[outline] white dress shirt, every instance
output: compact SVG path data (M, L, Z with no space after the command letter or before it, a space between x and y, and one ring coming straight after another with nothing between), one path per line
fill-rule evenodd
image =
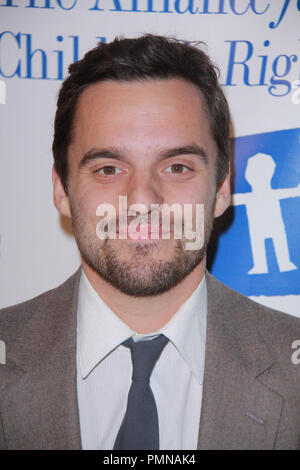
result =
M207 296L205 275L193 293L166 324L159 331L144 335L138 334L122 321L106 304L93 288L82 270L79 289L77 333L77 388L82 445L83 449L99 449L112 450L126 410L128 392L131 384L132 366L130 349L120 344L133 335L134 340L151 339L152 336L162 333L169 339L154 368L150 380L150 385L156 401L159 422L160 450L192 450L197 448L203 384L206 332ZM155 308L155 298L152 306Z

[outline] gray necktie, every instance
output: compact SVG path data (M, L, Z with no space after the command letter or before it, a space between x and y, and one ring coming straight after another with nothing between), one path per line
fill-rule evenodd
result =
M154 397L149 382L153 368L168 340L165 336L161 334L156 339L134 342L131 337L122 344L130 348L133 366L132 383L129 391L126 412L115 442L114 450L159 450L159 430L157 409Z

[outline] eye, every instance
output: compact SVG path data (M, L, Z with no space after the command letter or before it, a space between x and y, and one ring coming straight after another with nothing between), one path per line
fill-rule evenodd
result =
M169 173L177 174L181 174L186 172L188 169L185 165L176 163L171 165L165 170L165 171Z
M106 176L113 175L118 174L116 173L121 173L121 171L118 167L108 165L103 167L98 170L97 169L97 173L99 173Z

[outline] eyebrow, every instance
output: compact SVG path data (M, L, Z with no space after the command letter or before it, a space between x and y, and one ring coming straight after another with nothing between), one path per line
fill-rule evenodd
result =
M99 149L95 148L90 150L84 154L79 164L79 168L83 168L87 166L92 162L98 160L103 159L128 160L126 152L114 147ZM203 163L208 164L208 156L204 148L196 144L193 143L188 145L173 148L161 151L159 155L161 159L165 159L174 157L182 155L189 155L191 154L200 157Z
M160 154L162 158L169 158L178 156L183 155L188 155L192 154L197 156L201 158L201 159L206 165L208 162L208 156L206 152L203 147L202 147L197 144L192 144L184 146L174 148L161 152L161 154Z
M90 162L101 159L115 159L122 160L126 159L123 152L120 152L120 150L116 148L110 148L100 149L94 148L96 149L92 149L85 153L81 160L79 164L79 168L82 168L88 166Z

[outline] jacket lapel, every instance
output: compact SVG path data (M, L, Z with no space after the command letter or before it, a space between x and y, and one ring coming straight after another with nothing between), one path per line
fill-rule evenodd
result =
M276 362L262 338L244 300L220 283L207 272L208 302L207 333L205 367L202 406L198 445L198 449L271 449L275 447L276 434L284 399L267 385L267 374ZM263 382L266 375L266 383Z
M80 449L81 445L79 419L76 386L76 319L78 288L80 273L80 269L61 286L47 294L39 297L27 305L34 311L29 320L19 332L18 342L9 356L7 367L8 375L7 384L1 395L1 408L2 421L7 447L11 449Z

